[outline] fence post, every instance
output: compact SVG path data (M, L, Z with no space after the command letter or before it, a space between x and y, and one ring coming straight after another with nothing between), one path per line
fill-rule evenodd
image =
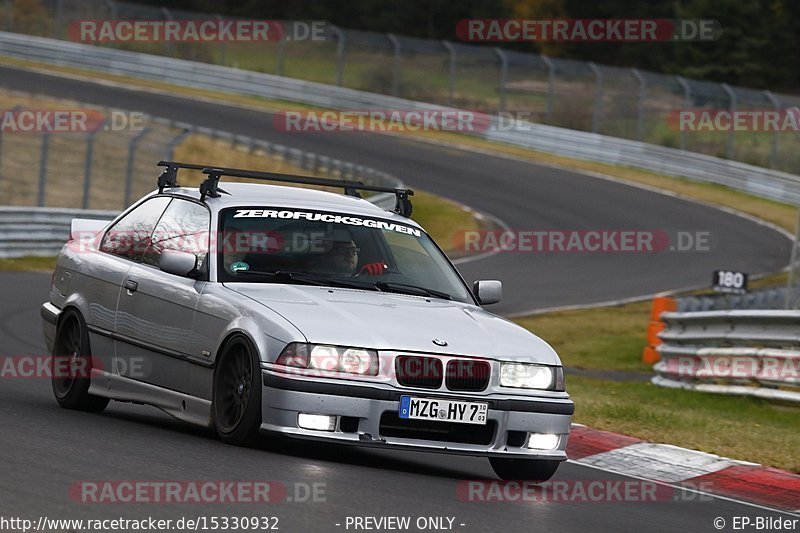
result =
M105 3L108 8L110 12L111 19L113 20L117 20L118 16L118 8L115 0L105 0Z
M222 39L220 41L220 50L219 65L226 65L227 45L226 40ZM224 22L222 17L220 15L216 15L217 22L221 26Z
M169 40L165 38L164 41L164 52L166 56L171 57L172 55L172 46ZM166 21L170 22L174 21L171 13L169 9L165 7L162 7L161 10L164 16Z
M394 59L392 79L392 95L398 98L400 91L401 63L401 47L399 39L391 33L386 35L393 47L394 53Z
M165 152L165 160L169 161L174 160L174 150L186 137L192 133L191 129L184 129L183 131L171 139L167 145Z
M777 153L779 138L779 130L776 128L773 132L772 136L769 163L770 169L776 169L778 165L777 160ZM780 113L780 103L771 91L765 89L764 93L765 97L771 102L776 112Z
M451 43L443 39L442 43L449 55L449 61L448 102L448 106L452 107L454 104L455 82L456 78L456 53L455 48Z
M83 188L82 209L88 209L90 192L91 172L93 164L93 156L95 139L98 132L103 130L108 122L108 118L102 122L99 128L92 131L88 134L87 141Z
M45 193L47 178L47 168L49 149L50 132L44 132L42 136L42 142L40 154L40 164L39 175L38 192L37 205L40 207L44 207L45 201Z
M733 118L737 104L737 99L735 93L728 84L724 83L721 86L728 96L729 100L729 109ZM733 143L735 132L735 128L731 127L726 140L726 157L732 160L734 156L733 149Z
M4 20L4 30L9 32L13 30L13 25L14 20L13 15L13 8L10 0L3 0Z
M21 109L22 109L22 105L16 105L9 110L2 114L8 113L12 113L12 115ZM0 167L2 163L2 134L3 130L4 129L0 128ZM0 171L0 178L2 178L2 174Z
M503 113L506 109L506 89L508 69L508 56L499 48L494 48L493 50L500 60L500 91L499 112Z
M131 201L133 170L135 162L135 155L137 147L140 141L151 131L150 128L145 128L131 138L129 143L128 156L126 166L124 202L123 209L130 205Z
M602 112L603 84L603 77L602 73L595 63L589 61L588 65L596 76L596 83L595 100L592 121L592 133L598 133L600 125L600 116Z
M61 39L63 36L63 0L56 0L56 4L55 7L56 11L55 16L55 25L53 29L53 38L57 39Z
M346 38L344 32L335 26L331 25L330 28L334 35L337 41L337 49L336 53L337 57L336 62L336 85L340 87L343 85L343 72L345 60L345 54Z
M278 43L276 71L276 75L283 76L285 49L287 37L287 32L284 32L281 36L281 38Z
M785 302L785 308L790 309L795 306L794 298L794 294L800 284L800 255L800 208L798 211L798 217L791 255Z
M646 81L643 75L639 71L637 68L632 69L632 73L639 83L639 90L637 110L636 137L637 141L642 141L644 136L644 110L646 94Z
M555 77L555 64L550 58L542 54L540 57L547 67L548 69L548 90L545 114L545 118L548 123L552 123L553 104Z
M689 85L687 81L681 76L676 76L676 79L683 89L684 93L684 101L683 106L688 109L691 104L691 90ZM680 150L686 150L686 133L681 127L680 132Z

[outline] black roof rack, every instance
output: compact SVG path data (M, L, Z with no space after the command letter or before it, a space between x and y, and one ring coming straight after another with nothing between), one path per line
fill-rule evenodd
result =
M208 175L199 188L201 195L201 200L205 201L206 197L219 197L221 193L230 194L218 187L219 180L223 176L246 178L251 179L343 188L346 195L361 198L359 191L382 192L395 194L396 198L395 212L405 217L410 217L413 209L410 198L414 194L413 190L409 189L367 185L362 182L349 181L287 174L193 164L170 161L159 161L158 166L166 167L158 179L159 194L166 188L179 187L177 180L178 169L199 170Z

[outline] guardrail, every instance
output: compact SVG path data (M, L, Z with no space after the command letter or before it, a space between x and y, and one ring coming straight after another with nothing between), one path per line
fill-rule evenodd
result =
M666 325L658 335L662 342L657 348L661 360L654 365L655 376L652 381L655 385L726 394L748 395L775 400L800 402L800 310L730 310L701 312L662 312L659 319Z
M108 220L113 219L118 213L114 211L57 208L15 207L0 207L0 258L10 258L28 256L44 257L57 255L69 237L71 222L73 218L90 218Z
M331 109L358 109L443 110L441 106L357 90L216 65L160 56L92 46L39 37L0 32L0 55L27 60L215 91L248 95L313 105ZM478 137L578 159L636 167L664 174L724 185L762 197L800 205L800 177L739 162L681 150L592 133L515 120L511 129L496 116L492 116L489 129L471 132Z

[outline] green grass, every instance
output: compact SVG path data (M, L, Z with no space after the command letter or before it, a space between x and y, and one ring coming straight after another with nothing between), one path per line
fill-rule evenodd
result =
M55 267L55 257L21 257L23 258L4 259L0 259L0 271L43 271L52 272Z
M667 443L800 473L800 409L795 405L781 405L758 399L669 389L642 382L618 382L582 377L568 377L567 387L576 404L575 421L595 428L622 433L650 441Z
M646 344L646 331L649 319L650 301L620 306L558 312L515 319L517 323L541 337L553 346L560 355L565 366L584 369L611 370L650 372L651 368L641 362L642 351Z

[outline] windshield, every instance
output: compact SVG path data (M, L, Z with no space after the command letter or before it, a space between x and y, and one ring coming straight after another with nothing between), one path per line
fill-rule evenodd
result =
M417 227L383 219L310 210L253 207L226 209L220 213L220 234L223 245L218 247L218 278L222 282L287 283L340 286L444 298L469 303L475 303L467 288L450 262L427 235Z

